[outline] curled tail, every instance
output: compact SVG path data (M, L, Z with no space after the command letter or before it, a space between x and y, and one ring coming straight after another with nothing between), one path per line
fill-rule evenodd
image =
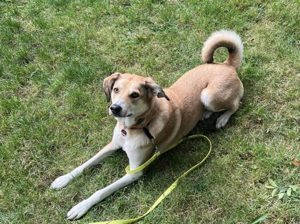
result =
M221 47L225 47L228 49L229 55L229 57L223 62L237 68L240 66L242 60L243 50L243 45L241 39L235 32L226 30L221 30L211 34L211 35L206 41L202 49L202 60L206 63L213 63L213 58L214 52L217 48Z

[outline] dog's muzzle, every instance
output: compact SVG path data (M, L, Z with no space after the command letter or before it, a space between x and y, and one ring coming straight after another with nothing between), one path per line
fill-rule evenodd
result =
M122 107L116 104L114 104L110 106L110 109L113 115L116 116L120 117L121 116L122 108Z
M120 105L116 104L112 104L110 107L110 111L111 111L113 116L118 117L130 117L134 114L131 113L127 114L125 109L125 112L122 107Z

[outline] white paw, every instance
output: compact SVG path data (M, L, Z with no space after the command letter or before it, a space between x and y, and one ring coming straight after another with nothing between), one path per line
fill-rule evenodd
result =
M83 216L93 205L88 199L87 199L79 203L70 210L67 214L67 219L72 220L77 219Z
M61 176L55 179L52 183L50 187L50 188L55 189L60 189L66 186L73 178L70 174L66 174L66 175Z
M217 119L216 124L216 128L219 129L224 127L227 123L230 117L229 115L229 117L225 115L222 115Z
M203 115L203 120L206 119L210 118L210 116L214 113L211 111L205 111Z

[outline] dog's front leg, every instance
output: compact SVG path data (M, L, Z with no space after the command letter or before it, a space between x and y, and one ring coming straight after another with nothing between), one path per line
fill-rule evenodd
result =
M51 187L53 189L59 189L64 187L76 177L80 175L84 170L92 166L97 164L105 158L111 154L119 148L121 148L112 142L107 145L94 156L90 159L78 167L71 171L71 172L57 178L52 182Z
M142 171L139 172L134 174L127 174L115 182L104 188L95 192L95 193L75 206L68 212L67 217L69 219L77 219L84 215L90 208L110 195L121 188L135 181L141 177L142 175Z

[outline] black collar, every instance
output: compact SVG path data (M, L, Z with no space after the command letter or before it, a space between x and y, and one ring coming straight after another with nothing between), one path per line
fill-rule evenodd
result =
M143 130L145 134L151 141L154 140L154 139L153 135L152 135L147 127L143 127Z
M155 139L153 135L152 135L147 127L143 127L143 130L145 134L150 140L153 146L155 151L159 150L158 149L158 147L156 143L155 144Z

